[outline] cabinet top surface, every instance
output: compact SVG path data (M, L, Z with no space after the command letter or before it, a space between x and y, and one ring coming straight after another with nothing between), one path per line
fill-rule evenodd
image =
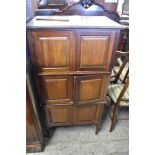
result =
M122 29L127 28L127 26L123 26L108 18L104 16L37 16L32 19L32 20L27 23L27 27L28 29L31 28L115 28Z

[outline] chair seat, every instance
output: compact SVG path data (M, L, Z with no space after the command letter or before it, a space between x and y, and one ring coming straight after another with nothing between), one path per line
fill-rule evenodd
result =
M119 59L118 57L117 62L119 65L121 67L123 63L120 57Z
M123 81L126 73L127 73L128 68L124 68L120 75L120 77L119 77L121 81ZM116 75L119 71L121 69L119 68L121 67L114 67L113 70Z
M115 85L110 85L108 88L108 94L114 103L116 103L119 96L123 88L124 84L113 84ZM129 106L129 90L128 87L125 93L122 98L122 101L120 102L120 106Z

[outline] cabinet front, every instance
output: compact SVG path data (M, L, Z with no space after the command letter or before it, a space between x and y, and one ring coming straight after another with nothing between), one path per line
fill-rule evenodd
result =
M77 50L78 52L76 53L77 57L76 71L77 70L108 70L110 65L113 48L114 42L115 33L113 32L80 32L78 35L78 43Z
M98 102L103 102L104 97L106 92L106 89L109 78L109 74L103 74L99 75L95 75L83 76L78 76L74 77L75 79L75 98L76 104L84 104Z
M75 45L73 32L49 32L42 32L38 31L40 32L32 32L32 34L34 41L34 51L32 55L33 57L34 63L36 67L39 71L66 71L73 70L74 68L74 51Z
M61 124L59 125L64 124L71 124L73 120L73 107L70 105L60 105L62 106L56 105L46 105L45 104L44 109L46 120L47 127L52 127L50 126L57 124L57 125Z
M52 104L57 103L59 104L72 103L72 99L73 85L73 76L69 75L64 75L60 76L41 76L41 93L43 93L39 96L42 96L43 103L46 104Z
M103 104L91 104L87 105L79 105L77 106L75 116L76 114L75 119L76 117L76 122L81 123L88 123L97 122L98 119L100 114L100 108L102 108Z

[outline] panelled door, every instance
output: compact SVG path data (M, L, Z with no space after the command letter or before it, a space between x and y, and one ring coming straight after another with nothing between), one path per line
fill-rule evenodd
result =
M73 76L71 75L64 75L58 76L54 75L50 76L48 75L46 76L41 76L41 85L42 95L41 93L42 99L44 104L59 104L73 103Z
M74 56L75 46L74 33L72 32L65 32L61 31L49 32L44 31L46 32L37 31L39 32L32 32L33 39L34 45L34 51L32 54L34 63L38 71L46 71L53 72L74 70Z
M109 74L107 73L104 74L89 75L85 76L75 76L74 78L75 84L74 97L76 104L85 104L99 102L103 102L104 97L107 90L104 89L108 87L107 86L109 78Z
M81 124L84 123L92 123L92 122L96 123L98 120L100 113L101 107L102 109L103 104L87 104L85 105L80 105L76 106L75 114L75 118L76 122L81 123Z
M98 119L101 107L100 108L100 104L104 102L104 100L107 90L106 90L108 83L109 78L109 74L107 73L103 73L105 74L90 75L86 75L82 76L82 75L77 76L69 75L64 75L58 76L54 75L41 76L42 85L41 87L43 99L45 105L43 105L46 117L46 121L48 126L49 127L53 125L58 125L75 123L85 123L96 122Z
M108 71L110 65L114 42L115 33L106 31L105 32L101 31L103 32L79 32L78 35L77 39L78 47L77 45L78 52L76 53L77 61L76 66L76 70L97 70Z
M46 118L46 123L47 127L52 127L50 126L57 124L57 125L61 124L59 125L65 124L69 124L73 123L73 106L71 105L45 105L44 108L44 110Z

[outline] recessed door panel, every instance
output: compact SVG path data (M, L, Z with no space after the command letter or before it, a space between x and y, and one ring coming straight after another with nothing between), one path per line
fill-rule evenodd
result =
M77 112L77 120L80 121L91 121L95 120L96 108L96 106L86 106L84 107L78 107Z
M75 45L74 36L72 32L33 32L34 42L34 60L39 71L66 71L73 70L74 68L74 55Z
M73 119L73 107L70 105L60 105L62 106L56 105L46 105L44 106L44 110L46 117L46 122L48 127L49 127L55 124L55 125L64 124L62 123L67 124L68 124L72 123Z
M80 32L78 36L78 41L79 45L78 49L77 58L76 70L108 70L109 68L112 55L114 40L115 33L111 32L96 32L98 33L90 32Z
M76 112L75 113L76 117L74 118L76 118L76 122L81 123L86 123L97 122L100 114L100 108L104 105L100 103L98 103L96 104L80 105L79 104L76 108Z
M109 41L109 37L107 36L81 36L81 48L80 65L81 67L94 66L101 66L105 65L105 60L107 52L108 45Z
M43 103L49 103L49 104L59 103L63 104L64 103L72 102L73 83L73 76L68 75L68 76L62 75L64 76L43 76L41 77L42 81L42 87L43 99Z
M53 100L62 99L66 99L68 94L67 93L68 89L67 91L67 79L46 79L45 81L45 85L47 92L47 96L48 100Z
M88 80L81 80L80 84L79 97L80 100L83 101L95 99L98 99L100 96L100 92L102 84L102 79L92 79Z
M69 48L68 41L68 37L39 37L39 39L41 47L42 57L44 65L44 67L48 67L52 68L57 67L67 67L69 66L68 62L67 58L68 60L68 53L69 49L67 48Z
M104 97L107 90L105 88L107 87L109 78L109 74L108 73L106 74L91 75L87 76L78 76L74 77L75 79L75 100L77 104L84 104L98 102L103 102Z

